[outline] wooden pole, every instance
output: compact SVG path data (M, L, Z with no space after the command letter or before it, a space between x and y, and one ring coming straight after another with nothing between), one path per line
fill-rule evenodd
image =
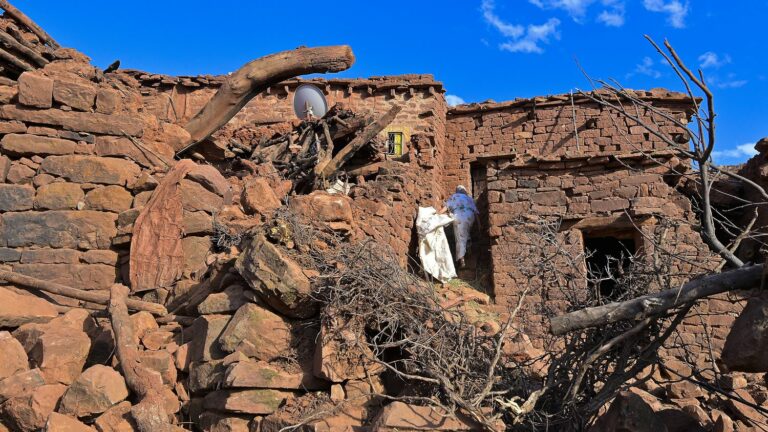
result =
M22 24L35 34L40 39L42 43L47 44L55 49L60 48L60 45L46 32L41 28L32 20L22 12L5 0L0 0L0 6L7 14L18 22Z
M764 264L760 264L711 275L693 280L685 284L680 288L671 289L621 302L612 303L595 307L587 308L550 319L550 332L554 335L562 335L568 332L593 327L602 326L624 320L640 320L650 316L658 315L670 309L681 306L690 302L724 292L757 288L760 284L763 274Z
M347 69L353 64L355 59L350 46L344 45L312 48L299 48L270 55L251 61L227 77L224 83L212 98L184 127L191 134L191 140L176 153L182 153L207 138L234 117L255 95L284 80L308 73L318 73L337 72Z
M13 284L83 301L86 301L102 305L108 305L110 296L105 292L81 290L53 282L43 280L13 272L5 271L0 271L0 279ZM159 304L132 299L127 299L126 303L129 308L139 311L146 311L158 316L168 315L165 307Z

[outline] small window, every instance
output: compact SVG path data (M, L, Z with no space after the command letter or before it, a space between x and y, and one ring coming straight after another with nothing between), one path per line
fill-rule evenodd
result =
M609 301L617 300L624 294L623 289L618 282L630 269L632 258L636 252L636 245L633 233L619 233L591 235L585 232L583 237L586 256L586 263L589 279L589 287L598 291L602 299Z
M400 156L403 152L403 132L389 132L388 134L387 153L391 155Z

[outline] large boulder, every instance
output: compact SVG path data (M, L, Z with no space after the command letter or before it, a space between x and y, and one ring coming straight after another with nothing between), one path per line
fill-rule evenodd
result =
M2 353L2 361L0 361L0 381L17 373L25 371L29 369L27 355L22 345L5 330L0 333L0 353Z
M353 215L351 205L351 198L338 194L331 194L321 191L316 191L308 195L301 195L292 198L289 204L291 210L308 219L326 224L329 228L343 233L347 233L351 232L354 226Z
M411 405L404 402L396 401L384 407L372 422L372 430L386 432L436 431L469 431L482 430L481 426L465 416L451 416L446 412L435 407Z
M28 371L18 373L0 381L0 405L7 400L29 394L39 387L45 385L45 381L42 374L39 369L33 369Z
M260 389L256 390L243 390L239 391L221 390L212 392L205 396L204 403L204 408L208 410L222 411L245 414L263 415L270 414L279 408L282 403L288 398L293 396L293 393L283 391L267 389Z
M55 409L59 401L67 387L61 384L51 384L38 387L32 392L26 395L10 399L2 405L2 418L7 421L13 429L23 432L37 431L43 428L49 416Z
M60 412L81 417L102 413L114 405L128 397L128 391L124 378L116 371L110 367L101 365L94 365L83 372L67 390L61 401Z
M269 215L281 206L281 203L267 180L261 177L252 178L245 182L241 197L241 203L244 209L247 214L259 214L265 216Z
M768 296L761 296L750 299L739 317L735 320L725 342L721 357L722 364L730 371L755 372L768 372Z
M54 305L41 298L31 295L24 295L18 294L6 288L0 287L0 328L5 327L17 327L24 324L31 323L41 323L49 321L59 315Z
M46 423L45 428L45 432L94 432L97 431L74 418L56 412L52 412Z
M269 361L279 356L283 356L290 351L292 337L290 325L283 318L260 306L252 303L248 303L242 306L234 315L219 338L221 348L228 352L238 351L249 357L254 357L259 360Z
M589 432L605 432L622 431L645 432L667 432L666 426L662 420L657 415L648 403L643 400L641 396L631 392L622 392L615 398L607 412L598 418Z
M245 296L243 287L239 285L232 285L220 292L211 294L202 302L197 307L198 313L202 315L207 314L217 314L234 312L243 305L248 302L248 298Z
M311 296L312 290L311 283L299 265L261 235L256 235L247 245L236 261L235 268L246 281L251 288L256 291L265 302L279 312L287 316L295 318L307 318L313 316L317 311L317 307Z
M260 388L310 390L326 389L330 386L328 382L318 379L309 372L298 370L289 371L264 361L247 360L234 363L227 367L224 378L224 386L231 388Z

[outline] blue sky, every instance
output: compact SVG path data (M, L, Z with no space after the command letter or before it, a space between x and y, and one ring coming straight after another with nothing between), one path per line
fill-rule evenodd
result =
M592 77L616 79L629 88L681 88L677 80L642 36L647 33L660 42L667 37L691 67L701 67L715 92L718 116L718 162L735 163L747 159L755 142L768 134L768 46L764 20L768 17L768 0L717 1L713 0L476 0L362 2L358 1L220 1L170 0L125 5L121 2L14 0L14 4L43 26L59 43L80 49L102 68L119 58L123 67L169 74L219 74L234 70L247 61L266 54L303 45L351 44L358 60L354 67L340 75L349 77L411 73L431 73L444 84L452 101L474 102L559 93L589 86L576 64L576 59Z

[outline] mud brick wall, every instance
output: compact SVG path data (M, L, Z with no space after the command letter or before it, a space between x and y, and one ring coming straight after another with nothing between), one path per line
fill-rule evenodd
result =
M535 223L543 220L560 221L557 241L576 261L583 260L585 235L611 235L616 232L631 233L638 249L651 255L653 239L660 239L660 246L671 254L668 273L676 275L673 286L716 266L719 262L695 229L696 217L689 200L674 188L675 176L671 175L672 169L679 170L682 162L672 156L659 153L656 160L666 161L660 165L644 157L624 158L577 158L558 162L511 159L500 159L487 162L489 219L493 275L496 303L507 307L514 306L525 288L534 288L526 298L523 313L527 333L534 337L544 337L547 327L547 316L563 313L568 305L565 292L557 289L546 291L536 288L537 281L529 276L536 257L528 261L521 258L547 247L541 239L526 237L520 223ZM743 305L722 297L702 303L680 328L681 337L703 349L711 342L716 351L721 349L728 329ZM585 267L575 268L564 262L559 266L564 273L573 273L572 288L578 298L579 289L586 291ZM703 325L713 339L707 340Z
M447 116L447 138L445 166L445 183L449 190L460 184L470 185L470 165L479 158L496 155L521 154L547 157L633 153L640 151L656 151L668 148L666 143L634 122L585 99L575 98L573 106L568 95L564 95L495 103L465 105L449 109ZM659 90L648 92L636 92L645 102L667 109L670 117L687 124L689 104L685 95ZM672 124L670 120L644 112L640 117L648 124L657 124L660 131L674 136L685 132Z
M295 89L302 83L311 83L323 90L330 106L339 103L352 110L378 116L383 114L396 104L403 108L393 121L381 134L385 139L387 132L403 132L407 159L402 162L389 162L375 181L362 185L353 192L356 202L355 210L365 232L381 243L390 245L404 263L414 244L414 226L418 205L440 206L445 197L444 172L447 103L441 83L435 81L431 75L403 75L387 77L374 77L366 79L291 80L269 88L255 97L226 125L225 129L233 130L246 125L266 125L296 121L292 106ZM142 102L148 111L162 120L182 124L189 120L213 95L223 79L211 76L189 77L171 77L134 71L121 71L124 76L141 86Z
M139 92L111 74L105 77L80 54L71 51L71 57L50 63L40 70L22 73L17 82L9 81L0 87L0 240L0 266L24 274L86 290L108 289L115 282L127 283L127 260L132 224L165 170L160 160L147 154L146 148L170 160L173 154L173 145L184 140L186 134L180 127L159 120L142 109ZM211 243L203 237L211 230L211 214L215 205L221 206L221 198L213 199L198 184L185 180L182 186L189 236L185 240L185 254L189 253L187 275L191 277L196 269L205 268L204 257ZM57 298L60 303L69 304L67 299Z

